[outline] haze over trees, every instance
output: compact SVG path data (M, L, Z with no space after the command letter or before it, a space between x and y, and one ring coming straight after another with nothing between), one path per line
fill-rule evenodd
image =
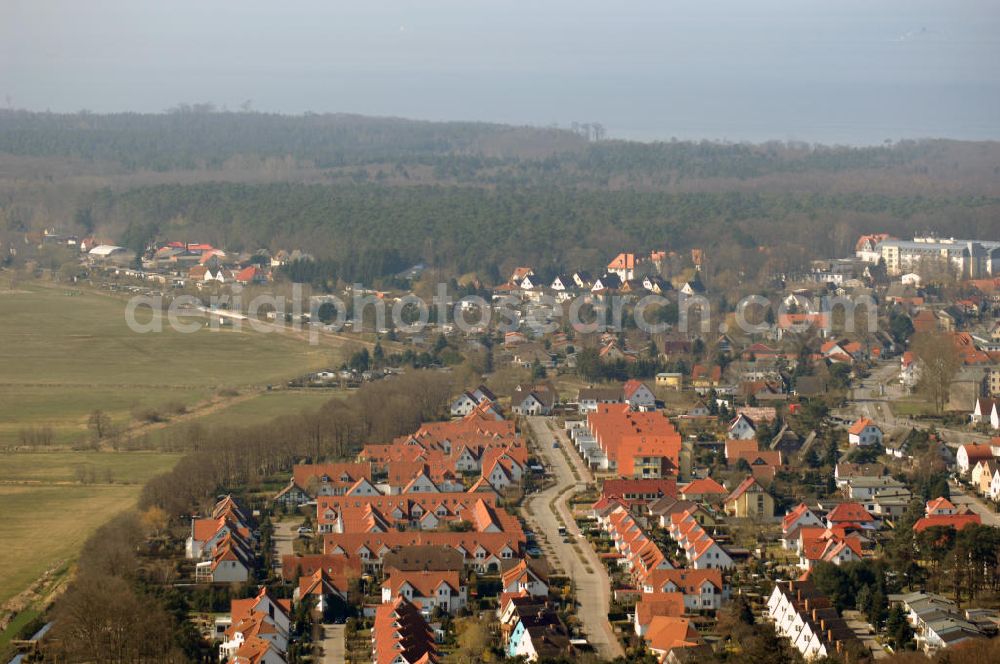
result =
M858 234L879 230L902 236L925 231L959 236L994 237L1000 230L1000 145L949 141L910 141L867 148L827 147L796 143L738 144L706 141L645 143L587 139L578 131L472 123L438 123L332 114L288 116L248 112L222 113L198 105L163 114L55 114L0 110L0 241L47 228L94 235L137 250L158 239L189 239L245 251L303 248L320 260L314 265L293 267L289 276L319 285L340 281L374 283L419 262L455 275L474 271L488 283L503 279L513 265L528 264L545 274L577 269L600 269L615 251L657 248L708 250L705 276L723 288L741 280L795 269L811 258L849 253ZM45 263L58 270L66 261L50 257Z

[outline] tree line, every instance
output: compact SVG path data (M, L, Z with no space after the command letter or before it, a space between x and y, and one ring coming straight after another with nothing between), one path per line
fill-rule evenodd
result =
M372 184L327 185L212 183L142 187L124 191L100 190L84 203L98 227L116 232L120 243L138 251L156 239L198 238L234 250L306 248L320 262L313 266L295 265L288 275L304 281L367 281L375 276L391 277L404 266L422 263L456 274L494 274L504 279L514 265L525 264L546 272L561 273L582 269L601 270L614 250L705 248L708 258L705 268L706 286L728 284L718 274L731 271L734 279L801 269L809 257L829 256L832 250L850 251L858 234L870 231L872 217L880 219L879 228L905 236L915 224L950 234L990 236L1000 199L959 195L936 197L851 193L839 194L616 191L561 187L500 188L419 186L400 187Z
M438 419L444 415L452 393L451 374L440 371L421 370L366 384L346 399L332 399L321 408L280 417L261 425L249 427L205 427L196 423L177 429L160 440L163 450L188 452L170 472L152 479L143 489L139 502L141 510L156 507L163 509L172 517L190 514L194 506L201 505L228 487L257 485L265 478L287 471L298 461L353 458L366 442L386 442L416 430L422 422Z

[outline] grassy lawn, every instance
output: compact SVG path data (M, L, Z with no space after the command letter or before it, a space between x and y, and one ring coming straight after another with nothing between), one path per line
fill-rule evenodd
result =
M59 563L73 558L84 541L94 530L115 514L133 505L140 491L140 485L104 485L22 486L0 485L0 539L5 545L5 563L0 569L0 603L22 591L43 573Z
M934 414L933 408L930 404L920 401L893 401L889 403L893 413L896 417L905 417L909 416L913 417L923 415Z
M240 331L202 329L190 335L173 331L165 324L163 332L140 334L131 331L124 320L124 301L92 294L70 295L70 291L26 285L20 293L4 294L0 311L0 431L0 446L16 441L19 429L34 426L52 426L56 442L69 442L85 434L87 416L100 407L120 423L128 422L133 407L159 407L176 401L187 405L203 400L221 388L274 384L315 369L340 364L340 349L328 346L315 346L277 334L261 334L248 329Z

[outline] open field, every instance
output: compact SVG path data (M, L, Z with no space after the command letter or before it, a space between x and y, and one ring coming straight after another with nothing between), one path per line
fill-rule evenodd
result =
M43 573L63 561L72 559L85 539L98 527L115 514L133 505L140 491L139 485L53 485L22 486L0 485L0 504L3 513L0 519L0 539L5 545L5 563L0 572L0 603L5 601L23 590Z
M5 565L0 568L0 604L24 589L45 571L75 556L79 547L89 534L116 513L134 504L144 482L172 467L180 455L142 452L94 452L52 451L7 453L0 455L0 540L6 545ZM93 473L93 484L78 484L78 469L82 467Z
M197 420L199 424L207 426L250 426L267 422L282 415L295 414L303 410L317 409L333 398L343 398L349 394L349 390L317 389L302 389L298 390L279 390L271 392L262 392L248 400L239 402Z
M342 349L333 341L317 347L288 336L245 331L203 329L187 335L165 328L162 333L137 334L125 324L124 301L107 296L27 282L0 298L0 450L17 446L20 430L50 426L55 449L0 452L0 540L6 544L5 564L0 571L0 604L22 591L47 570L74 558L86 537L115 514L133 505L145 480L170 468L179 456L144 452L74 451L66 446L88 439L87 420L96 408L108 414L117 426L137 428L136 409L162 409L169 404L179 404L192 411L173 420L252 424L282 413L317 406L332 396L332 392L264 391L264 385L277 384L316 369L340 365ZM225 387L239 390L239 396L219 396Z
M0 484L46 484L74 483L78 481L78 467L93 470L99 482L106 483L108 478L115 484L143 484L153 477L170 469L181 455L151 452L114 452L53 451L49 452L20 452L3 454L0 466ZM4 516L0 515L0 525Z
M86 421L93 409L103 409L117 424L128 424L134 408L156 408L173 403L189 406L225 387L259 386L284 380L315 369L339 364L339 349L329 345L315 346L284 336L243 331L203 329L188 335L165 328L162 333L136 334L125 323L123 302L109 297L29 284L18 287L20 292L4 294L0 311L0 430L0 447L15 443L22 428L52 426L55 443L68 443L86 436Z

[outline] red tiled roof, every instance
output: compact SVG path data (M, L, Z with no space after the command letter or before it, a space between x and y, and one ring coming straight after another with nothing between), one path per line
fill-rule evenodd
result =
M727 489L710 477L696 479L680 489L681 495L692 495L715 494L723 495L727 493Z
M975 524L979 526L982 522L980 515L973 513L968 513L964 514L926 516L918 520L914 525L915 532L922 532L928 528L937 526L950 527L960 530L969 525Z
M655 592L640 594L640 598L635 607L637 622L641 625L648 625L652 620L654 616L681 616L685 613L683 593L677 592L665 593Z
M828 513L827 518L830 523L836 523L851 522L862 523L874 521L874 519L863 506L855 502L846 502L838 505Z
M849 429L849 434L859 435L863 432L866 427L874 425L873 421L867 418L860 418L853 423Z
M943 497L939 497L932 500L927 501L925 509L927 514L929 515L938 510L954 510L956 507L951 501Z

